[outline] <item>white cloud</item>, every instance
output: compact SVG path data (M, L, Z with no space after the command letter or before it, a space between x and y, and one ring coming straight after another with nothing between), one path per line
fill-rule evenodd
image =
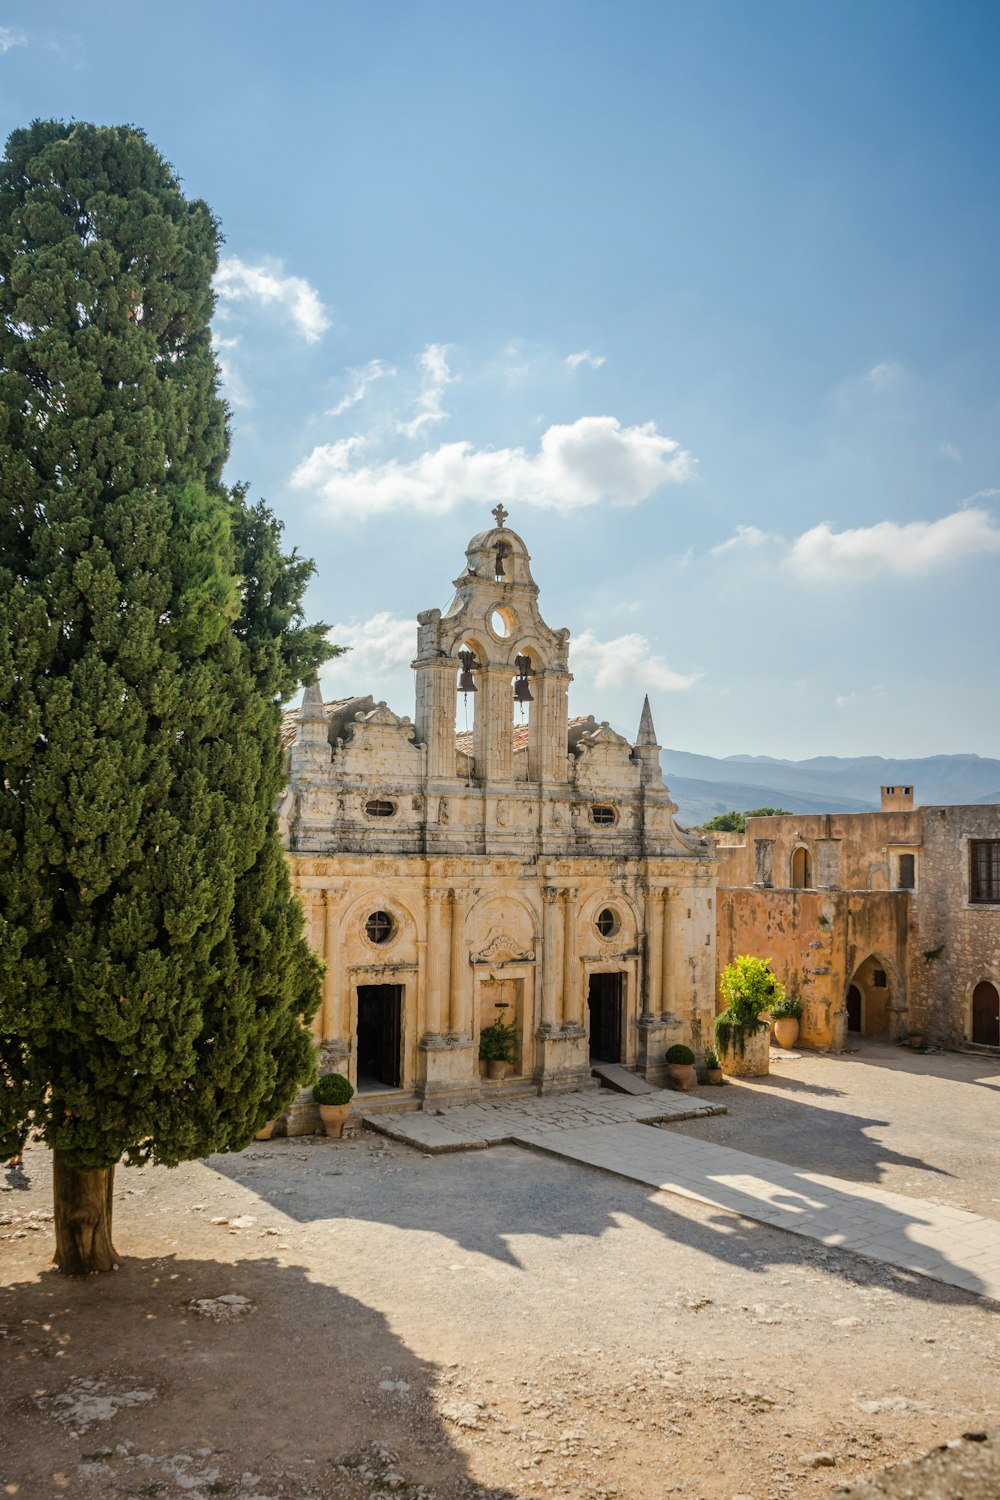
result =
M628 507L646 500L663 485L682 483L691 476L695 460L675 441L659 433L654 423L625 428L612 416L592 416L546 429L537 452L529 453L523 448L477 449L468 441L444 444L409 461L360 462L365 440L359 435L315 448L291 475L295 488L315 490L331 514L366 515L403 509L442 514L465 502L502 501L568 511L606 501Z
M687 690L697 682L701 674L680 674L669 667L662 657L653 653L648 639L639 633L626 634L605 642L600 641L589 628L570 642L570 664L575 676L590 681L598 689L609 690L628 684L644 685L657 690L673 692Z
M846 694L838 695L835 699L835 705L840 709L846 708L858 700L858 694L855 690Z
M340 400L336 406L328 411L327 415L337 417L362 401L373 384L382 378L396 376L396 370L379 359L374 359L360 369L353 369L348 372L353 378L353 384L349 394Z
M247 408L253 404L250 394L231 357L229 352L239 346L240 340L238 336L226 337L214 335L212 344L226 396L234 408Z
M959 464L963 462L963 453L955 444L950 441L946 440L939 443L938 450L939 455L955 463Z
M349 685L356 694L368 691L371 684L404 667L408 667L416 653L417 641L417 627L415 621L396 618L388 612L379 612L366 620L335 624L329 631L330 642L350 648L348 655L329 661L321 670L324 681Z
M990 511L976 507L961 510L932 522L898 523L884 520L869 527L834 532L826 521L798 536L791 545L783 564L804 578L823 580L856 580L884 573L901 577L917 577L972 556L1000 552L1000 529Z
M766 532L753 525L737 525L734 534L723 542L710 549L711 555L717 556L728 552L755 549L770 541L781 540L775 534Z
M878 394L886 393L899 385L905 373L904 368L898 361L890 360L876 364L872 369L868 371L864 378L871 389Z
M605 356L592 354L590 350L583 350L566 356L565 363L571 369L575 369L584 363L593 369L600 368L605 362Z
M330 326L329 316L315 289L303 278L284 274L282 262L250 266L234 255L221 259L215 278L214 284L217 295L225 303L248 300L262 306L276 305L284 310L307 342L316 343Z
M415 437L426 427L446 419L448 414L442 408L442 400L445 389L453 380L447 361L447 353L450 346L443 344L429 344L418 359L423 378L421 394L413 404L416 414L410 421L398 424L398 430L410 438Z
M16 47L27 45L28 39L27 34L22 31L0 26L0 55L4 54Z

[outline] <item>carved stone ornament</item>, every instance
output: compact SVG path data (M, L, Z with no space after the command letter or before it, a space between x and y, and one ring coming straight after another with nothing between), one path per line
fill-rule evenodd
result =
M533 950L524 948L509 934L501 933L495 937L475 956L474 962L491 963L514 960L533 961L535 956Z

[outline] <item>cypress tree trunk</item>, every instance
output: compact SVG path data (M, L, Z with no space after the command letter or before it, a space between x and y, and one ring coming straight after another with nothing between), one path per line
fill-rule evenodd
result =
M56 1246L54 1262L62 1274L83 1275L117 1269L118 1258L111 1239L115 1166L79 1172L67 1164L63 1153L56 1149L53 1153L53 1190Z

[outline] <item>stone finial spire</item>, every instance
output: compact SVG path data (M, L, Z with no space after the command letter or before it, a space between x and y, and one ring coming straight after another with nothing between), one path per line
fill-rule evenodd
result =
M631 757L642 765L642 782L647 785L662 785L662 772L660 764L660 748L657 741L648 696L644 700L638 733Z
M635 746L652 746L658 748L658 744L652 718L648 695L645 695L638 733Z
M318 678L304 689L302 702L298 717L298 721L300 726L306 722L318 722L326 724L326 716L322 691Z

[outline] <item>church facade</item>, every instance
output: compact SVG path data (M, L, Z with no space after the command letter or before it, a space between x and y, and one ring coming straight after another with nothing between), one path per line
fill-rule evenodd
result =
M666 1047L681 1040L698 1049L710 1040L715 1006L715 848L677 826L647 700L634 744L595 718L568 718L568 630L552 630L541 617L527 549L497 506L495 527L471 539L450 606L418 615L414 662L416 706L412 721L369 697L325 703L317 685L306 690L300 709L287 716L288 783L279 814L295 888L304 905L311 944L326 964L322 1007L313 1023L323 1071L340 1070L356 1085L362 1110L430 1108L506 1093L570 1090L586 1083L596 1062L621 1063L657 1085L664 1080ZM505 1080L481 1077L479 1034L498 1019L515 1030L514 1062ZM288 1129L307 1128L305 1102L292 1112ZM456 711L471 727L456 733Z

